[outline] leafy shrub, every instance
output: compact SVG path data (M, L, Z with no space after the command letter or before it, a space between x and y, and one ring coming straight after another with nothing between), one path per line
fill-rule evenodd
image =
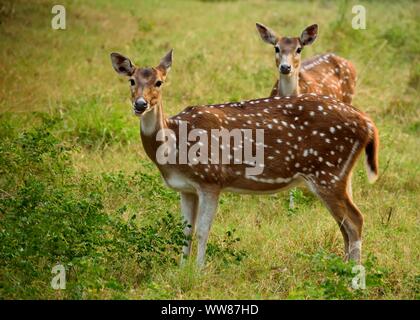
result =
M44 117L41 124L16 136L4 137L0 143L0 298L47 298L51 297L82 298L91 296L96 292L105 288L118 292L137 285L148 276L153 268L175 263L185 239L183 233L184 226L169 210L149 223L139 226L134 216L127 220L120 215L125 209L109 214L105 213L102 186L104 181L114 189L125 188L130 182L121 174L114 176L104 174L102 179L85 176L82 180L77 180L69 157L72 147L61 144L52 133L52 129L61 120L56 117ZM58 262L67 268L67 287L62 296L50 288L51 268ZM133 277L129 278L124 275L129 268ZM140 184L145 182L140 179L136 182Z
M389 272L385 269L377 266L377 259L373 255L369 254L363 265L365 269L366 285L366 289L352 289L352 280L357 274L352 271L355 265L354 261L346 262L339 256L321 250L313 255L299 254L303 257L310 260L312 266L312 270L316 273L319 280L315 282L311 280L305 281L289 294L289 298L294 299L359 299L368 297L370 291L378 291L381 295L384 285L384 278Z
M300 207L304 206L308 206L315 201L315 197L311 194L307 192L305 192L300 188L293 188L289 190L289 195L288 197L284 197L283 205L286 211L288 216L292 216L298 212ZM291 196L293 200L293 207L290 206L290 198Z
M209 242L207 248L207 254L210 259L220 259L224 264L235 263L239 263L249 254L244 250L240 250L236 248L236 244L240 242L240 238L235 236L236 229L226 231L223 240L215 243Z

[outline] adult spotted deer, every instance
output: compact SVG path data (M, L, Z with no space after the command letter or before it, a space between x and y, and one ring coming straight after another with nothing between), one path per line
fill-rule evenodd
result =
M168 117L163 114L162 88L172 63L172 49L156 67L136 68L129 59L118 53L111 53L112 64L117 73L129 77L131 96L134 113L140 117L141 137L145 152L158 168L168 186L180 193L182 215L188 224L185 230L186 236L191 236L195 230L198 243L197 264L203 267L209 232L217 210L220 192L259 193L272 193L303 181L325 204L338 224L344 239L346 257L359 262L361 257L361 244L363 217L351 199L350 177L357 159L364 149L366 154L366 167L370 181L374 181L378 174L378 137L376 127L367 115L353 107L327 96L321 97L314 94L304 94L296 96L272 97L239 102L188 107L175 116ZM160 160L162 147L166 147L164 154L181 158L196 148L195 157L184 163L179 161L164 163ZM257 152L262 151L262 161L250 161L246 154L247 143ZM181 142L183 134L188 134L188 150L181 151ZM245 138L237 140L231 139L234 131L244 133ZM191 251L191 240L183 249L184 256L189 256ZM258 139L245 133L262 131ZM211 144L217 146L209 152L206 148ZM198 130L199 134L191 137L192 130ZM216 150L222 152L222 156L214 156ZM218 136L214 134L214 130L225 133ZM249 171L258 168L258 173ZM222 143L227 136L228 143ZM233 141L234 148L228 148ZM169 137L173 143L168 144ZM226 157L221 161L224 152ZM191 146L192 141L198 142Z
M266 42L274 46L276 63L279 73L279 80L277 80L271 92L271 96L277 96L296 95L302 93L313 93L330 96L346 103L350 103L355 92L356 78L355 68L351 62L332 53L319 55L307 60L301 61L301 53L305 46L312 44L316 39L318 32L318 26L315 24L308 27L303 31L300 37L280 37L276 35L274 31L259 23L256 23L257 29L262 39Z

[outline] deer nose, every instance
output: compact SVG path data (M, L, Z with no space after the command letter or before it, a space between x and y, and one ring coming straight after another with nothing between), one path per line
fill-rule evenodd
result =
M144 98L140 97L142 98L135 99L137 100L134 103L134 109L139 112L143 112L146 108L147 107L147 103Z
M291 70L291 66L289 65L282 64L280 67L280 72L283 74L289 74Z

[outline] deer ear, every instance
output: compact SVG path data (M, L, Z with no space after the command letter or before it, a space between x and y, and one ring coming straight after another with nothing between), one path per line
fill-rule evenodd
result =
M304 46L312 44L315 40L317 36L318 32L318 26L317 24L313 24L315 25L308 26L302 33L300 37L301 44Z
M157 68L158 69L162 71L165 76L169 71L172 65L173 49L171 49L161 60Z
M264 41L270 44L275 45L277 42L277 37L275 33L270 29L263 25L259 23L256 23L256 26L259 33L263 41Z
M122 75L131 76L134 72L135 68L131 62L128 58L118 53L111 53L111 59L112 65L116 72Z

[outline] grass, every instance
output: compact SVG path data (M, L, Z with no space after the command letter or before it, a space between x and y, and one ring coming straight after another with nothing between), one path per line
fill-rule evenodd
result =
M420 298L419 245L420 168L419 163L419 89L420 69L419 4L414 1L366 1L367 30L351 30L351 6L357 2L233 1L83 1L61 1L67 10L67 30L53 31L50 26L52 1L4 1L0 6L0 120L1 124L0 193L0 298L6 298L205 299L241 298L272 299L416 299ZM351 290L351 265L341 263L342 241L340 232L324 206L304 189L295 191L296 209L287 210L287 193L265 196L223 195L210 237L208 264L203 274L195 272L192 263L181 269L173 261L182 242L174 226L180 226L178 195L167 189L141 147L138 120L130 115L128 83L113 72L109 59L109 52L117 51L129 56L139 65L155 65L169 48L174 48L174 64L164 89L164 106L167 114L173 114L190 105L267 96L276 77L273 51L259 39L253 23L260 21L282 34L298 35L305 26L317 22L320 27L319 39L304 51L304 58L330 50L355 62L359 77L354 105L369 113L378 126L381 140L380 161L381 177L375 185L368 185L361 163L357 166L353 179L354 198L365 217L364 242L364 262L367 272L367 290ZM68 271L68 288L62 292L50 288L51 269L57 261L64 263Z

